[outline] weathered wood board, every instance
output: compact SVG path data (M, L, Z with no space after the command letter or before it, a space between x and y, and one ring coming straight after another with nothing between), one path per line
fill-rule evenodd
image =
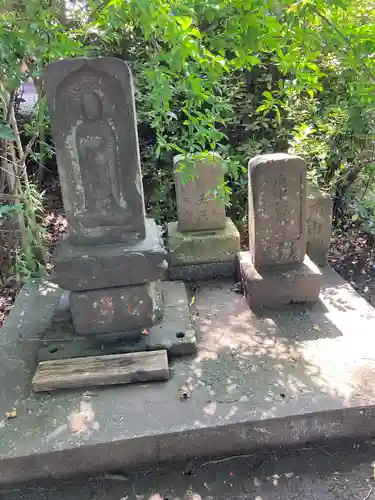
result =
M32 381L32 389L36 392L109 385L126 384L140 382L165 380L169 378L169 371L167 353L166 349L157 351L151 351L87 357L44 361L39 363Z

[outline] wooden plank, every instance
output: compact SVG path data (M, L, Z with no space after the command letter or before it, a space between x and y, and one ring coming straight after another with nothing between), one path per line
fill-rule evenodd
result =
M170 375L166 349L157 351L151 351L86 357L45 361L39 363L32 381L32 387L35 392L51 391L61 389L83 388L97 386L124 384L168 379Z

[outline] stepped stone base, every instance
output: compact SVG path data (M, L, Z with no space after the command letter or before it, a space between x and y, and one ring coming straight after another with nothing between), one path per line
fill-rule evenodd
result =
M64 289L73 291L90 290L112 287L135 285L165 278L167 266L167 254L164 248L160 228L153 219L146 219L146 236L144 240L125 243L86 245L74 245L70 236L65 236L57 248L53 257L53 262L55 266L55 273L50 279Z
M146 328L142 327L131 330L100 334L88 336L77 334L73 325L70 303L71 292L64 291L58 307L52 319L51 324L44 334L38 353L38 360L43 361L79 357L126 353L150 350L167 350L169 356L179 356L192 354L196 352L196 338L191 319L188 296L183 282L171 282L167 281L161 283L161 287L164 309L163 317L154 324Z
M178 222L173 222L168 224L168 244L170 252L170 265L173 267L194 264L235 261L236 254L240 249L240 236L238 230L230 218L227 218L225 228L221 229L206 231L182 232L178 230Z
M253 265L250 252L239 252L238 257L238 274L242 284L244 293L251 308L267 307L278 308L291 303L313 303L318 300L321 286L323 282L322 274L318 267L306 255L303 263L292 265L278 266L258 269Z

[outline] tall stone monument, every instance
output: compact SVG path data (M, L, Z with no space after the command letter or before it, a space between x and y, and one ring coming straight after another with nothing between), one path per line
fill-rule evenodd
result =
M135 341L142 339L142 331L158 326L158 344L163 344L159 333L165 327L164 300L166 284L162 285L167 269L167 254L164 248L160 229L153 219L145 218L145 211L139 153L132 76L130 70L124 62L115 58L78 58L53 62L45 70L43 76L51 118L52 133L55 146L64 206L69 230L53 256L55 271L52 280L64 289L70 291L70 310L75 334L87 337L117 338ZM152 343L152 329L147 343ZM174 327L169 324L169 336ZM187 303L186 292L182 300ZM126 352L126 345L121 349Z
M276 307L291 303L314 302L318 300L322 277L321 272L306 254L307 233L306 224L306 164L303 159L285 154L271 154L256 157L250 160L248 169L249 181L249 252L239 252L239 271L245 293L251 307L267 306Z
M216 194L218 190L224 183L224 168L222 159L218 154L214 154L196 155L190 158L179 155L174 158L177 209L178 215L178 222L172 222L168 224L168 242L170 253L170 265L169 274L171 279L191 281L229 277L234 276L236 254L240 249L240 234L231 219L226 217L224 200ZM186 170L188 164L192 169L195 178L185 180L188 176Z

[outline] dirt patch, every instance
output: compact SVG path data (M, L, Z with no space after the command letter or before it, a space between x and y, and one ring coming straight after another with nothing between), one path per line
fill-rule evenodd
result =
M0 325L1 327L8 316L15 300L21 287L20 284L13 280L9 280L6 285L3 286L0 291Z
M362 231L355 224L350 224L343 227L338 227L334 229L329 256L329 263L343 278L351 284L356 291L368 301L371 305L375 307L375 267L374 242L372 237Z
M43 237L47 252L45 256L46 260L45 264L47 273L51 273L52 267L50 260L51 253L59 239L62 233L66 231L67 226L64 214L60 189L56 181L52 180L43 186L45 193L45 212L42 221L42 225L45 229ZM0 328L8 316L19 291L22 286L14 277L10 277L0 289ZM7 239L9 245L14 237L10 233Z

